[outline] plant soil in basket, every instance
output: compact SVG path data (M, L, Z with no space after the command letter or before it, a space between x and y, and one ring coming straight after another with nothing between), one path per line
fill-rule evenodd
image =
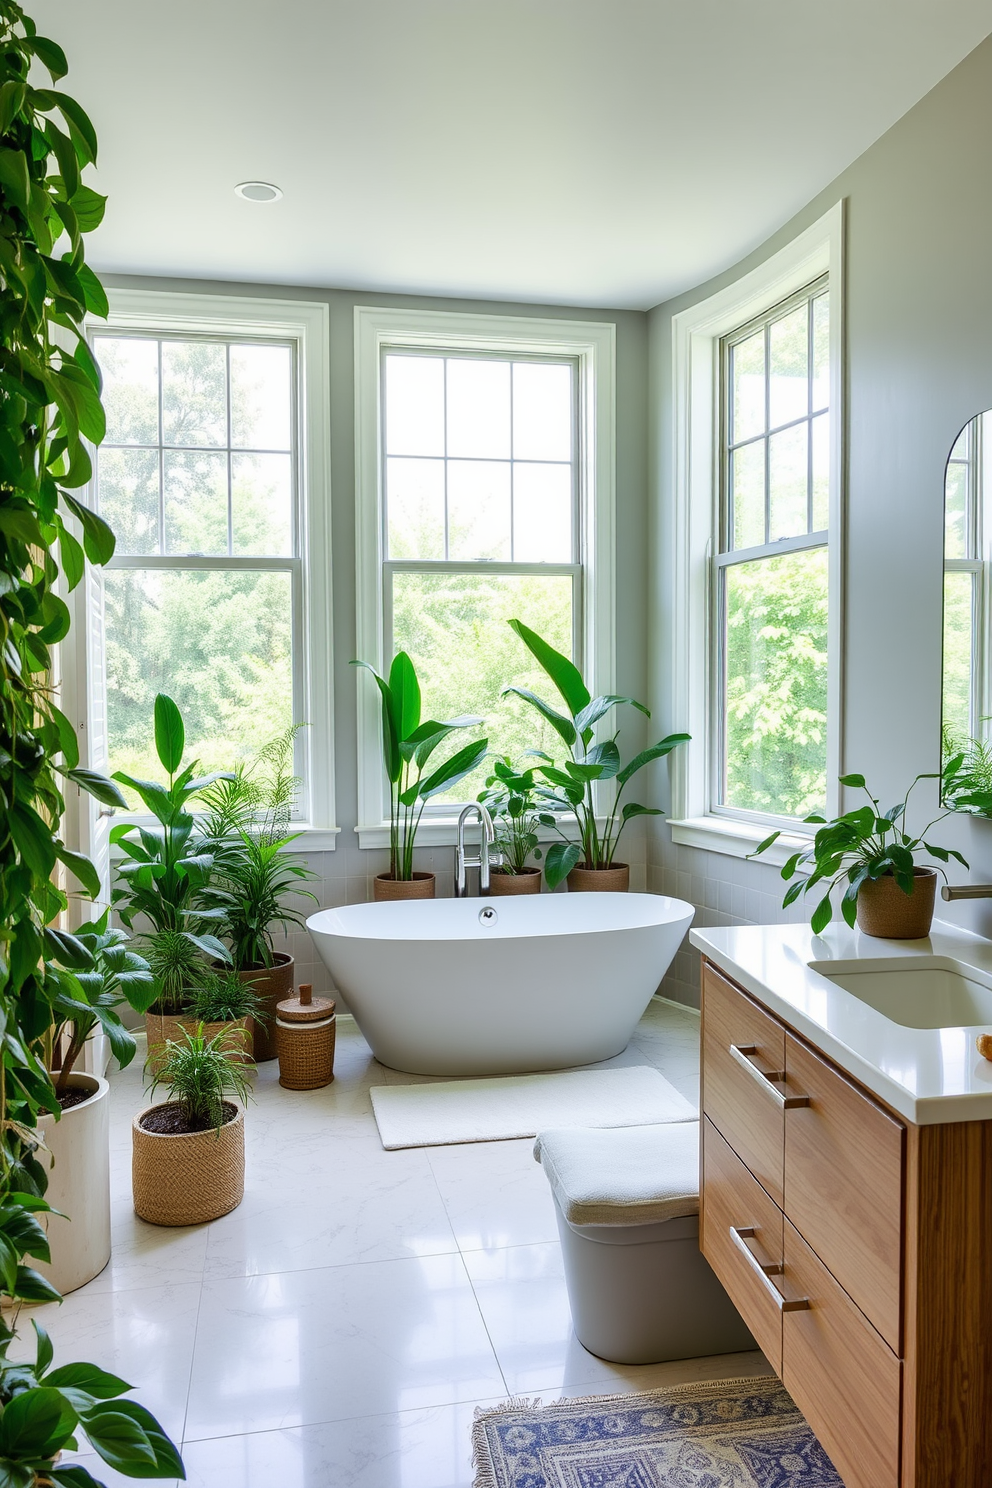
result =
M143 1129L156 1134L165 1135L182 1135L215 1129L209 1120L201 1119L189 1120L183 1113L178 1103L170 1102L152 1108L141 1120L140 1124ZM225 1101L223 1105L224 1125L237 1118L238 1108L232 1103Z

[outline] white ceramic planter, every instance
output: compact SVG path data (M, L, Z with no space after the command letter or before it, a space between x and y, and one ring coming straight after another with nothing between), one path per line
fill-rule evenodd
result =
M55 1160L49 1171L48 1202L66 1218L55 1215L47 1216L52 1263L30 1262L64 1294L79 1288L100 1273L110 1260L111 1242L109 1122L109 1084L104 1078L76 1071L69 1076L69 1087L91 1092L86 1100L64 1112L58 1123L50 1114L41 1117L39 1125L50 1156L38 1153L43 1162Z

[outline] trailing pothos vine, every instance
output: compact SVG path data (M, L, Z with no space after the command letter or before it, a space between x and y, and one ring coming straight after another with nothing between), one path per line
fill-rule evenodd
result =
M91 121L75 100L57 88L68 69L64 53L10 0L0 0L0 1294L14 1305L0 1320L0 1488L85 1488L98 1482L82 1465L66 1465L58 1455L82 1445L80 1432L106 1461L128 1477L184 1477L177 1450L148 1411L125 1396L131 1385L89 1363L54 1367L52 1344L37 1322L34 1362L12 1362L19 1304L58 1300L58 1293L30 1262L49 1258L42 1216L48 1174L34 1134L40 1113L61 1114L49 1073L54 1004L88 1003L84 984L74 975L92 962L85 943L57 926L68 896L55 882L59 865L94 898L101 890L94 867L60 840L65 778L110 804L125 804L112 783L82 768L73 728L52 697L53 650L69 631L70 615L64 596L82 580L86 560L104 564L113 554L113 532L75 496L92 475L86 443L99 444L105 429L99 372L82 333L85 315L106 315L106 296L84 258L83 236L103 218L104 199L81 180L83 170L96 161L97 141Z

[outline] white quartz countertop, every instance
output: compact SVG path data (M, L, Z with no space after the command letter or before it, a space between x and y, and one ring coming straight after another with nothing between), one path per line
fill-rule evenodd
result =
M975 1040L979 1031L992 1032L992 1025L943 1028L915 1028L896 1023L810 967L809 962L889 961L925 955L947 957L992 978L992 942L936 921L928 940L904 942L868 937L842 924L830 926L816 937L808 925L795 924L692 929L689 941L763 1005L906 1119L921 1125L992 1118L992 1064L978 1053Z

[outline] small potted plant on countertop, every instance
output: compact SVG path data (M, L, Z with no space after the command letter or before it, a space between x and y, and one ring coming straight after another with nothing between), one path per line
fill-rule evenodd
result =
M254 990L258 1015L252 1022L252 1055L257 1063L276 1058L275 1010L279 1002L292 995L295 976L294 958L287 952L274 949L274 930L304 926L303 918L288 902L294 895L317 901L315 896L301 885L315 877L301 856L290 848L299 835L290 826L300 784L292 769L294 738L302 725L295 725L266 745L252 762L219 779L204 792L205 816L200 828L202 840L213 859L212 883L222 896L221 933L228 942L233 973Z
M496 757L485 787L477 799L487 806L492 816L495 836L494 846L502 861L490 870L490 895L497 896L540 894L541 890L541 868L527 862L529 857L541 858L537 831L539 814L537 800L538 785L534 767L521 768L507 757ZM549 757L539 751L529 751L527 756L552 763Z
M135 1212L144 1220L158 1225L181 1226L207 1222L233 1210L242 1201L244 1190L244 1106L251 1094L245 1067L229 1060L220 1034L208 1040L200 1029L192 1035L183 1029L181 1040L170 1041L154 1075L149 1094L164 1086L171 1099L141 1111L132 1123L132 1186Z
M819 934L832 919L831 891L845 883L840 909L847 924L877 938L916 939L929 935L934 908L938 869L917 864L916 858L922 851L943 864L952 858L967 868L968 864L959 852L941 847L926 840L933 827L950 813L943 812L914 837L905 830L905 817L910 794L920 780L941 778L934 773L918 775L902 800L885 811L867 789L865 778L858 773L838 777L842 786L865 791L870 803L828 821L816 813L803 819L817 828L812 847L794 853L780 870L784 880L792 880L782 903L785 908L818 887L827 886L811 916L811 928ZM752 857L766 851L782 834L776 830L759 845Z
M468 744L425 776L427 764L436 749L453 731L482 724L482 718L462 717L447 722L421 721L421 693L413 662L405 652L396 653L386 680L367 662L353 661L351 665L364 667L372 674L380 692L383 760L390 788L390 865L389 872L375 876L374 899L434 898L435 874L413 871L413 854L417 832L427 801L451 789L479 766L488 749L487 738Z
M129 993L148 986L152 980L147 961L128 949L126 932L108 927L109 909L98 919L80 926L73 934L91 956L91 965L71 972L51 965L49 975L57 990L52 998L54 1049L59 1068L53 1072L56 1096L62 1113L58 1122L52 1114L41 1115L38 1125L51 1167L46 1199L56 1213L46 1216L51 1260L38 1268L63 1294L77 1289L101 1272L111 1256L109 1117L109 1083L100 1075L75 1069L90 1034L102 1028L121 1069L127 1066L135 1054L135 1042L115 1011Z
M627 823L636 816L663 814L659 809L621 800L629 780L649 763L665 756L691 737L685 733L673 734L646 749L622 766L616 735L595 743L595 725L618 704L629 704L650 718L649 710L633 698L616 695L592 697L576 665L516 618L508 622L547 674L565 703L567 714L525 688L514 686L506 688L535 707L560 736L572 755L560 770L556 765L541 765L540 772L548 783L541 793L548 810L540 815L541 824L557 829L562 839L547 849L545 875L551 889L567 878L569 891L594 890L625 891L629 888L629 865L614 861L620 835ZM615 779L617 787L612 806L602 831L596 820L594 783ZM560 816L573 812L579 824L580 844L568 840L560 825Z

